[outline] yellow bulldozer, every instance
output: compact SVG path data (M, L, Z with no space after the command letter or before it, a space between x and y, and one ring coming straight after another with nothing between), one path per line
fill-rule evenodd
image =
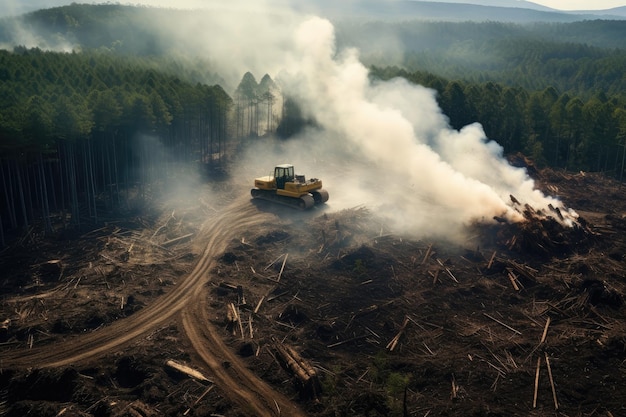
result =
M307 180L304 175L296 175L294 166L290 164L283 164L275 166L274 173L267 176L259 177L254 180L254 187L251 191L251 195L255 199L265 200L303 210L309 209L316 205L323 204L328 201L329 195L327 191L322 188L322 180L315 178L311 178Z

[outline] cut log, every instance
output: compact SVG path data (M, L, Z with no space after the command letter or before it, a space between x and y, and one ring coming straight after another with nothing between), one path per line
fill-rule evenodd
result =
M551 318L548 316L540 342L540 344L542 344L544 343L546 339L549 326L551 322Z
M409 320L408 316L405 316L404 320L401 326L399 331L393 339L388 343L386 347L389 351L393 351L397 345L398 342L405 330L407 325L408 325Z
M286 262L287 261L288 253L286 253L284 258L281 267L280 271L276 280L278 282L279 282L283 273Z
M192 407L197 405L215 386L216 385L210 385L196 400L193 404ZM184 416L188 415L192 408L190 406L183 414Z
M364 339L368 337L367 335L360 335L362 336L358 336L347 339L334 343L327 345L327 348L332 348L356 341Z
M301 397L308 399L319 400L321 392L321 385L316 370L306 361L292 348L279 342L275 342L274 346L281 363L285 368L295 376Z
M541 360L541 356L539 356L537 360L537 362L535 376L534 392L533 399L533 408L536 408L537 404L538 392L539 379L540 371Z
M268 264L264 269L264 271L268 269L273 265L281 258L284 256L286 256L286 254L281 254L281 255Z
M533 273L530 268L524 265L521 265L512 260L508 260L507 263L511 268L513 270L519 274L520 275L524 277L529 281L533 283L537 281L536 277Z
M259 310L261 305L265 298L263 295L257 304L254 310L254 313L257 314Z
M523 334L519 331L506 324L499 320L486 313L483 313L484 316L494 321L504 327L510 330L519 335L521 335Z
M432 244L430 244L427 249L426 253L421 263L422 265L425 264L429 257L430 257L432 249Z
M174 244L190 238L193 236L193 233L190 233L185 235L163 242L161 246L166 247L170 246Z
M437 261L442 268L447 272L450 277L454 282L459 283L459 282L453 274L449 268L445 267L444 263L439 259L437 259Z
M488 263L487 268L488 269L490 269L493 264L495 258L497 253L497 251L494 251Z
M174 370L184 374L190 377L199 381L204 382L212 383L212 381L205 376L200 372L196 370L185 365L179 363L173 360L167 360L165 365Z
M514 273L510 270L509 269L508 276L509 280L510 280L513 287L516 291L519 291L520 289L517 283L517 278Z
M551 368L548 353L544 352L547 370L548 370L548 374L552 392L555 410L558 410L559 408L556 392L555 386L554 382Z

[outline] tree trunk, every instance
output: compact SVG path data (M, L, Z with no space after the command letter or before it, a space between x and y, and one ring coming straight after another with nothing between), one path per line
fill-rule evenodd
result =
M52 233L52 227L50 219L50 212L49 208L47 187L46 180L44 163L41 151L38 156L39 161L38 168L39 179L40 187L39 185L40 193L41 205L42 217L44 224L44 234Z
M12 228L15 229L17 228L17 222L15 210L15 204L13 192L13 184L11 184L10 171L10 163L7 159L7 174L9 177L7 180L4 170L4 165L3 161L0 161L0 173L2 176L2 182L4 190L6 204L7 210L7 215Z
M20 168L17 161L14 161L18 191L21 206L22 210L23 220L23 227L26 229L29 225L28 217L27 212L24 193L24 188Z

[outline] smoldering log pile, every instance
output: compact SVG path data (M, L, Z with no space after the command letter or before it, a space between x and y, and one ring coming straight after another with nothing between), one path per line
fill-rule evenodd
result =
M537 211L527 203L522 210L525 221L516 223L500 225L497 239L500 244L506 246L508 250L519 252L526 252L544 256L559 255L573 252L575 248L579 249L588 245L594 236L584 219L580 218L570 226L565 224L563 215L559 209L551 206L550 214L543 211ZM511 196L512 201L519 204L515 198Z

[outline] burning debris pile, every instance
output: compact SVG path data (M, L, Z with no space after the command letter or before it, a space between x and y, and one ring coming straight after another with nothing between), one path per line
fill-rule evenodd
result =
M524 253L532 253L548 257L553 256L560 256L578 250L582 250L594 234L588 227L585 220L577 216L573 217L570 213L563 214L559 208L549 204L550 214L542 210L538 211L526 203L522 209L523 221L507 224L502 221L497 228L498 242L509 250ZM517 208L522 208L518 200L511 195L511 200Z

